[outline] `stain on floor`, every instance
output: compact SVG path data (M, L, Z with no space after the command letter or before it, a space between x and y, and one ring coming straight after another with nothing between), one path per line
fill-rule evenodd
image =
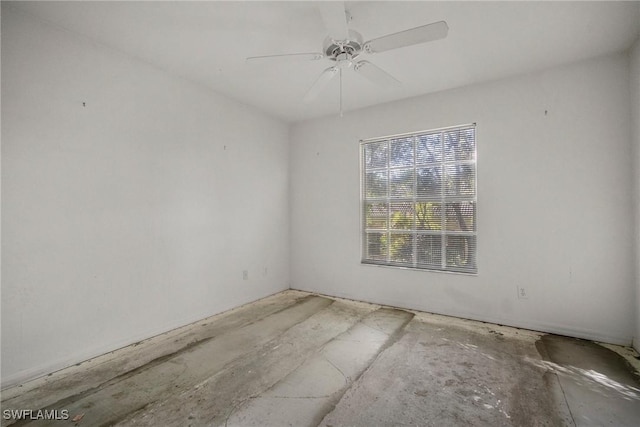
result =
M544 335L535 344L544 359L541 364L556 375L573 422L577 426L611 425L616 426L640 426L640 377L632 365L618 353L591 341L554 335Z

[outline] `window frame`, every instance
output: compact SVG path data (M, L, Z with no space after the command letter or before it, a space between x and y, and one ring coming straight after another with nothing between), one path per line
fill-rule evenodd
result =
M359 179L360 183L360 229L361 265L378 266L413 270L473 275L478 275L478 229L477 225L478 211L478 197L477 140L476 123L466 124L384 136L360 140L359 147L360 173ZM391 260L391 244L387 244L387 252L386 259L374 259L368 255L368 234L375 233L377 228L367 228L367 202L372 203L377 201L387 205L386 228L380 231L390 240L392 235L411 234L413 248L411 256L413 262L398 262ZM446 166L473 165L473 195L447 195L445 189ZM473 152L472 159L447 159L444 133L454 131L463 131L469 129L473 130ZM473 210L473 227L472 231L446 230L447 203L470 203ZM447 265L447 239L452 236L460 236L471 237L466 244L472 244L471 254L473 266L469 267ZM440 133L442 147L441 160L428 163L417 163L417 137L432 135ZM441 187L439 196L419 196L417 172L418 168L441 168ZM440 266L418 263L418 236L430 236L428 235L440 236ZM417 203L439 203L440 207L440 230L419 229L416 220L417 216L415 207ZM413 158L410 170L405 166L391 166L391 141L412 139L413 149ZM390 207L392 203L412 203L413 220L410 229L392 229ZM409 170L412 177L412 196L402 197L390 195L392 184L390 177L393 170ZM367 171L386 171L386 196L378 198L367 198L365 194L367 181ZM367 170L365 151L366 144L386 142L386 167L371 168Z

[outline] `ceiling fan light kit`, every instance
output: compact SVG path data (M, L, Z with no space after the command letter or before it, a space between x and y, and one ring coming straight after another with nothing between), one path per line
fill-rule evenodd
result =
M248 57L247 61L281 60L285 59L304 60L320 60L325 58L336 63L330 67L324 70L304 96L303 101L310 104L337 74L340 78L340 112L342 116L342 71L350 68L373 83L382 86L391 86L401 84L398 80L371 62L364 60L356 60L362 53L373 54L432 41L445 38L448 33L448 26L445 20L413 28L376 38L365 42L361 34L354 30L348 28L348 23L353 18L344 8L344 2L330 2L321 2L318 6L329 35L325 38L321 53L298 53L269 55Z

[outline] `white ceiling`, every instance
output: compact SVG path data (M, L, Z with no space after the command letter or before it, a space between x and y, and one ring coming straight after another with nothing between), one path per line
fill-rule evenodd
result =
M321 51L326 32L316 2L248 2L244 1L174 2L50 2L12 2L14 7L152 64L290 122L337 113L339 108L339 86L336 78L312 104L303 104L302 98L322 70L330 66L329 60L261 64L247 63L244 57L267 54ZM351 71L344 74L344 109L348 110L541 69L628 49L640 33L640 1L630 2L452 2L346 1L346 7L352 16L350 28L359 31L366 40L443 19L449 24L449 34L446 39L363 57L389 72L403 83L399 88L379 88Z

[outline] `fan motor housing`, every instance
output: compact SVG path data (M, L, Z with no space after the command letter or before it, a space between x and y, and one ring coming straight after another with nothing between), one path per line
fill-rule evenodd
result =
M326 58L335 61L346 59L353 59L361 53L363 48L363 39L360 33L353 30L349 30L349 39L345 40L335 40L329 37L326 38L323 47L323 52Z

